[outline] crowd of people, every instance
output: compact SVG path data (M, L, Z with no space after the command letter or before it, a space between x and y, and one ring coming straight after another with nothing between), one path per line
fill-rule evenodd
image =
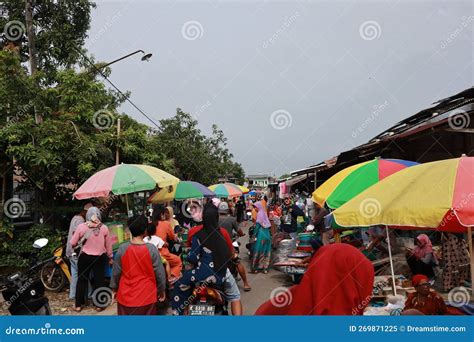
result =
M174 213L173 206L155 205L148 215L136 215L128 219L128 227L132 239L121 244L113 255L109 229L102 222L101 210L89 203L71 221L66 253L71 262L70 298L74 300L74 310L79 312L96 289L103 287L105 270L108 264L113 265L110 286L116 293L118 315L153 315L167 312L168 306L175 315L185 315L194 289L202 284L221 287L233 315L241 315L243 311L237 280L241 279L244 291L251 291L246 269L241 261L236 240L246 234L242 228L243 222L250 221L250 273L269 273L273 252L278 245L279 236L296 237L302 226L311 226L318 237L311 242L313 254L301 262L308 268L300 283L289 289L292 299L288 305L275 305L279 300L271 300L261 305L256 314L335 315L361 314L370 302L374 278L374 268L369 257L370 253L383 254L387 249L385 230L373 226L366 234L370 241L365 248L357 248L345 243L331 243L330 215L327 209L305 204L304 199L288 197L281 200L269 200L265 195L257 198L243 197L233 200L220 200L190 201L187 212ZM432 287L439 261L428 236L420 233L414 240L414 248L406 250L406 260L413 277L412 281L416 291L408 296L404 306L406 314L444 314L448 311L441 297ZM459 285L467 278L469 258L463 237L453 234L443 234L442 245L444 270L441 280L445 291ZM188 238L184 242L179 235L184 229ZM178 254L176 245L184 244ZM100 312L104 307L96 307Z

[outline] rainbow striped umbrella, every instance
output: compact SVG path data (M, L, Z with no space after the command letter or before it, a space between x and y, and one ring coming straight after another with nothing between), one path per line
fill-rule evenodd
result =
M243 191L236 185L232 183L221 183L219 184L215 184L208 187L208 188L216 194L216 197L224 198L233 197L238 197L242 195Z
M217 196L215 193L205 186L197 182L191 181L181 181L175 186L171 185L160 190L154 193L148 200L149 203L161 203L170 201L175 200L196 199L205 198L203 197L210 198Z
M132 164L122 164L124 163L102 170L96 173L87 180L72 196L78 200L99 197L106 197L111 194L119 195L148 190L154 190L157 186L162 187L166 187L171 185L175 185L179 182L178 178L164 171L154 167L146 165Z
M427 229L461 233L474 226L474 157L461 157L422 164L402 170L374 185L351 200L333 212L337 225L354 227L359 226L384 225L405 229Z
M312 200L322 207L326 204L329 208L334 209L339 207L363 191L377 183L381 180L401 170L419 164L415 162L395 159L383 159L377 158L370 161L357 164L344 169L335 174L315 190L312 195Z

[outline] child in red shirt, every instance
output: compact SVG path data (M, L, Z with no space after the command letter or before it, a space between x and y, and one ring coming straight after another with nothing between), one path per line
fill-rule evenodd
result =
M129 219L128 226L132 236L131 242L124 243L119 248L114 259L112 275L110 287L117 291L117 303L118 315L155 315L157 311L157 301L164 301L165 297L166 276L159 252L156 247L143 241L147 229L148 221L146 217L142 215L137 215Z

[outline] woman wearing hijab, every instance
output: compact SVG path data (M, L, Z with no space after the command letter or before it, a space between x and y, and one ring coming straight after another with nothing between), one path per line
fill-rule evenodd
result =
M113 259L112 246L108 228L101 221L101 211L96 207L92 207L87 210L86 217L86 222L79 225L74 233L70 243L73 248L79 245L80 249L78 260L78 276L74 310L80 312L85 302L86 291L91 271L93 274L93 281L92 283L93 291L104 286L104 272L108 260L111 265ZM97 311L101 311L105 308L97 308Z
M190 212L193 220L192 226L200 225L202 223L203 217L202 219L203 212L202 205L200 201L192 201L189 207Z
M263 273L268 273L268 269L270 262L270 256L272 247L272 243L270 231L271 225L265 209L261 202L256 202L254 205L257 212L256 215L255 231L254 232L256 239L253 248L253 255L251 265L251 272L256 273L259 271L263 271Z
M415 240L416 248L413 250L407 249L406 258L409 266L413 275L420 274L426 275L429 279L430 278L434 277L434 272L433 268L437 265L437 260L433 252L432 244L429 238L426 234L419 234Z
M404 310L410 310L415 309L419 311L425 315L444 315L448 313L448 310L442 297L435 291L431 287L428 281L428 277L422 274L418 274L413 276L412 283L416 290L416 292L409 294L406 300Z
M186 307L185 303L190 296L196 283L204 281L209 284L214 284L221 287L226 275L228 262L230 261L232 256L227 243L218 225L219 216L217 207L211 203L207 203L204 208L203 213L203 226L192 238L190 254L188 254L187 261L195 267L183 273L183 276L175 284L172 297L172 305L173 313L177 315L182 315Z
M300 284L290 288L260 306L255 315L362 315L365 308L369 303L372 295L374 276L373 264L356 248L347 244L338 243L321 247L315 254Z

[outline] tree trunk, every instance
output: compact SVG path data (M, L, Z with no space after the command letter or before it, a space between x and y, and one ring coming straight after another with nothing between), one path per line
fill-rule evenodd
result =
M38 68L37 61L37 56L35 42L36 38L33 23L33 0L25 0L25 16L27 36L28 41L29 57L29 61L31 73L33 75L35 74ZM42 116L35 110L35 122L39 125L42 121Z
M25 0L25 15L26 25L29 53L29 58L31 73L32 74L36 73L37 69L36 49L35 44L35 33L33 25L33 9L32 0Z

